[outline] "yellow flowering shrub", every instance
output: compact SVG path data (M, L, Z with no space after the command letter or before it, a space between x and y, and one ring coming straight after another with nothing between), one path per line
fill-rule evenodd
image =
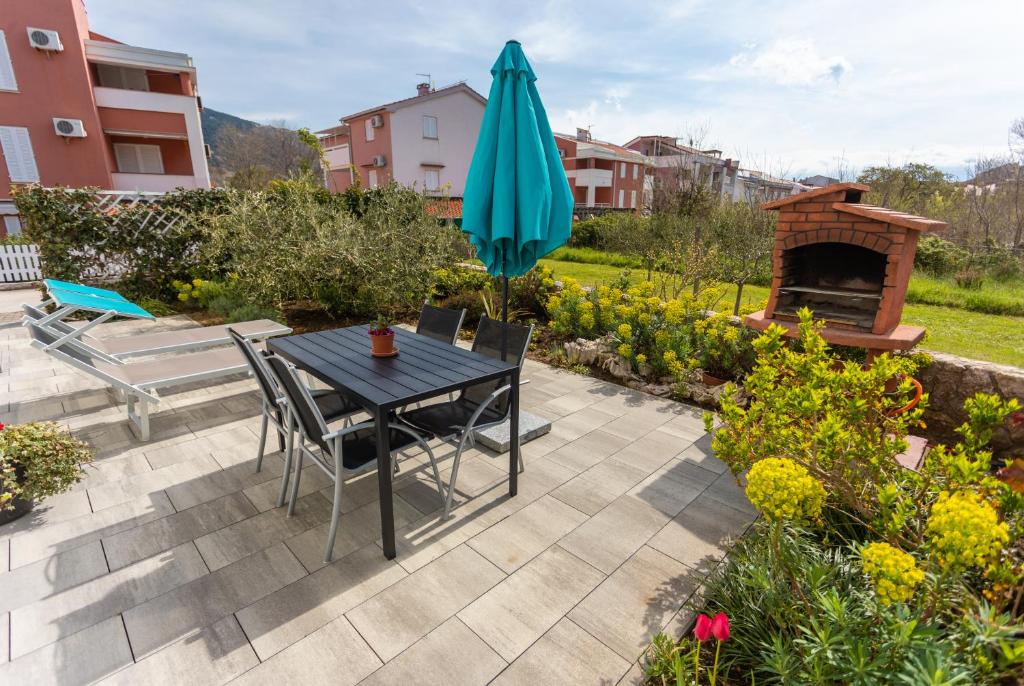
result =
M931 552L942 568L951 571L961 571L974 567L984 567L996 558L1009 541L1009 528L1006 522L1000 522L998 512L977 493L969 491L948 492L944 490L933 505L928 519L926 531Z
M825 499L825 491L821 483L809 474L806 468L787 458L765 458L754 463L747 476L746 494L751 503L766 517L773 520L798 522L816 518L820 515Z
M863 569L872 579L876 593L883 605L908 602L913 596L916 588L925 578L924 572L918 568L913 556L885 542L873 542L864 547L861 553Z

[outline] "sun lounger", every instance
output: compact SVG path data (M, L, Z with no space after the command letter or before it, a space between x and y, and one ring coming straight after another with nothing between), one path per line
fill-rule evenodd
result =
M76 340L95 357L114 363L120 363L124 358L174 352L193 351L232 343L228 330L228 325L191 328L110 338L100 338L89 335L84 325L77 326L59 319L54 319L38 308L28 305L22 305L26 323L33 323L46 329L56 336L55 345L68 340ZM247 339L255 341L291 333L291 328L271 320L263 319L229 325Z
M61 337L33 321L25 321L30 334L32 346L93 377L101 380L123 395L126 401L128 416L143 442L150 437L149 406L159 401L156 391L187 383L213 379L249 371L248 363L235 347L208 350L141 361L115 363L93 357L88 349L75 339L67 339L57 344Z

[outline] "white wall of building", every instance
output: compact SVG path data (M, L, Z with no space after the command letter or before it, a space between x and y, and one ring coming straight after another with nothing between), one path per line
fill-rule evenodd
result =
M458 91L441 97L424 99L422 103L413 103L396 110L391 116L392 162L395 180L404 185L412 186L414 182L418 190L423 190L426 169L422 164L441 165L429 168L438 170L440 184L448 196L463 196L466 179L479 132L485 105L464 92ZM423 138L423 115L437 117L437 139Z

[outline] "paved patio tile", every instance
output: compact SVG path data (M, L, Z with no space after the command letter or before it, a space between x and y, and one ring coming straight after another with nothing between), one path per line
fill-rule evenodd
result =
M532 686L549 682L554 677L560 685L590 686L594 684L612 683L629 669L630 663L568 619L562 619L493 681L494 686Z
M754 518L751 514L731 507L709 496L702 495L689 504L670 522L648 541L651 547L681 562L697 569L705 568L709 560L717 561L723 557L731 545L748 527Z
M333 559L338 559L380 538L380 513L379 502L374 501L341 516L333 549ZM284 541L309 572L324 567L324 550L329 530L330 509L331 505L328 501L328 512L322 523ZM396 529L405 525L419 518L422 514L413 507L404 502L399 496L393 499L393 512ZM325 500L321 494L317 493L307 497L316 497Z
M707 488L706 493L711 497L737 509L747 512L752 515L756 515L757 511L746 497L743 487L737 483L736 477L730 472L724 472Z
M195 543L211 571L217 570L258 551L284 540L292 538L330 519L331 503L317 492L296 500L293 516L288 516L284 507L257 514L233 524L196 538Z
M393 585L345 614L379 657L386 661L396 656L502 580L505 576L500 570L467 546L460 546Z
M714 473L687 462L679 460L672 461L632 488L628 493L668 515L673 517L703 492L717 478Z
M166 487L166 493L177 510L182 510L267 481L278 483L284 468L283 460L277 455L270 455L265 458L260 472L256 472L254 460L245 462L222 469L213 470L196 478L180 482ZM216 463L211 456L209 459Z
M346 686L357 683L383 664L345 617L339 617L278 653L238 679L233 684L327 684Z
M361 682L364 686L387 686L412 684L456 686L481 686L490 682L506 665L505 661L458 619L453 617Z
M562 539L561 546L609 575L639 549L672 518L668 515L630 495L622 495L607 507Z
M97 541L18 568L0 575L0 612L11 610L53 595L106 574L108 570L101 544Z
M678 456L679 458L699 465L704 468L719 474L722 474L728 471L728 466L722 461L714 456L711 446L713 437L712 434L704 434Z
M191 485L202 477L220 471L220 466L209 454L198 456L192 459L129 477L125 479L101 485L87 491L94 510L98 511L144 495L153 494L173 486L181 484Z
M630 440L636 440L643 437L648 433L671 419L672 415L666 412L660 412L644 408L646 409L631 411L605 424L604 431L614 434Z
M45 526L12 536L10 540L10 563L12 569L72 549L173 513L174 508L163 492L146 496L97 512L51 526ZM22 520L31 519L31 514Z
M103 548L111 570L118 569L134 562L193 539L200 539L206 534L244 520L256 514L255 508L242 493L234 493L110 536L103 540ZM210 558L203 556L208 566Z
M596 410L591 406L581 410L557 419L553 424L552 429L550 433L563 438L569 441L573 441L596 429L606 425L615 420L613 416L607 413Z
M599 429L590 432L579 438L549 453L547 457L551 460L572 469L577 473L582 472L597 464L602 460L628 445L631 441L615 435L607 433Z
M132 655L120 616L114 616L26 654L15 660L0 665L0 684L22 684L35 686L94 683L132 663Z
M16 658L43 646L82 630L207 574L207 570L194 545L190 542L166 552L37 602L14 610L11 614L11 654Z
M587 520L587 515L549 496L544 496L487 529L468 541L468 545L481 554L507 574L511 573L535 557L565 535Z
M699 575L681 563L645 545L568 614L569 618L628 661L636 660L646 648L654 634L662 630L672 619L679 608L693 592L699 582Z
M88 496L84 491L71 491L48 498L38 505L27 515L3 526L3 535L14 536L20 533L36 530L79 518L92 512Z
M545 632L554 625L586 595L605 579L605 575L585 562L555 545L506 578L458 613L458 617L507 661L514 660Z
M305 575L305 571L283 544L277 544L214 572L210 573L132 608L124 612L124 620L136 659L141 659L203 627L214 623L224 617L297 580Z
M260 513L278 507L277 502L279 496L281 483L279 477L246 488L242 491ZM304 466L298 493L300 499L319 490L323 490L330 485L333 489L331 480L320 468L315 465ZM272 453L276 459L282 459L282 453ZM255 472L255 461L251 461L250 469Z
M180 684L223 684L260 663L234 617L228 616L218 622L191 633L181 640L138 662L121 671L104 681L105 685L122 684L126 686L176 686Z
M10 657L10 614L6 612L0 614L0 665L9 661Z
M595 514L646 477L647 473L641 469L620 460L613 456L605 459L552 491L554 497L589 515Z
M265 660L327 624L351 609L408 575L395 561L386 560L377 545L371 544L268 595L236 613L239 621L260 659Z
M0 573L8 571L10 568L10 542L8 538L2 538L0 541Z

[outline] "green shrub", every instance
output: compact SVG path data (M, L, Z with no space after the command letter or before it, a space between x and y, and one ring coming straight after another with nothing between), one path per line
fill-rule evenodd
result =
M622 268L640 268L640 262L637 258L611 252L581 247L562 247L549 254L547 258L555 260L588 264L598 264Z
M227 313L225 318L228 323L233 323L265 319L277 321L283 321L283 316L277 309L270 307L251 304L246 304L234 308Z
M983 284L984 278L983 272L977 269L970 268L959 271L954 275L954 279L957 285L961 288L973 290L977 290L981 288Z
M950 276L967 264L970 257L968 252L951 242L934 235L924 235L918 242L915 257L915 268L937 276Z
M160 317L175 315L175 310L162 300L151 298L144 298L139 301L140 307L154 315Z
M1003 248L994 248L987 251L977 260L979 267L995 280L1002 282L1014 280L1024 277L1024 254L1018 254Z
M484 270L458 266L443 267L436 270L434 274L434 296L443 299L456 294L469 291L477 293L489 285L493 278Z
M82 479L82 465L92 461L92 454L87 444L74 438L64 428L53 422L33 422L5 427L0 423L0 510L13 509L13 497L36 501L65 491Z

